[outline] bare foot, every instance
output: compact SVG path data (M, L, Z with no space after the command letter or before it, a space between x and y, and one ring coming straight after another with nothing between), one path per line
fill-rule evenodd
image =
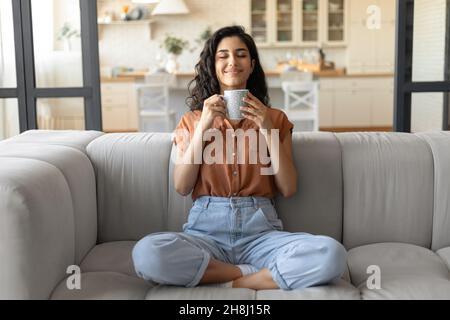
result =
M239 278L242 277L242 273L239 267L215 259L211 259L205 272L201 280L200 279L200 284L226 283Z
M239 278L233 281L232 288L247 288L256 290L273 289L279 289L278 285L274 281L271 274L269 269L263 269L259 271Z

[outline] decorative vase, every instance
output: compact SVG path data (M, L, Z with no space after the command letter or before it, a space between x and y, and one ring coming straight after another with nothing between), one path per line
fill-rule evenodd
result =
M170 73L174 73L178 71L179 68L179 64L177 60L178 56L172 53L169 53L168 58L166 65L166 71Z
M72 49L72 45L71 40L67 38L67 39L64 40L64 51L71 51Z

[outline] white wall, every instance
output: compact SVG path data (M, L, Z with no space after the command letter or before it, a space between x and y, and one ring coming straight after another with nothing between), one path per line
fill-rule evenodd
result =
M12 10L11 1L0 0L0 72L0 87L16 87L16 77L15 60L13 24L12 17ZM17 99L0 99L0 140L10 137L19 133L19 125L18 114Z
M99 44L101 65L109 67L124 66L139 69L145 69L157 64L156 55L159 50L164 55L164 50L159 47L167 33L181 37L189 41L192 47L196 44L194 40L199 37L200 33L209 26L214 30L228 25L237 24L242 25L249 31L249 24L250 0L184 0L191 13L187 15L165 16L152 16L156 21L152 26L152 39L148 39L148 31L145 26L116 25L100 26L100 40ZM262 48L259 51L264 69L275 69L277 58L284 59L288 50L294 54L298 53L300 49ZM202 49L198 48L192 52L186 49L179 58L181 71L192 72ZM338 67L345 67L345 49L341 48L324 49L326 55L326 59L334 61ZM98 4L100 16L105 10L112 10L119 12L122 5L131 3L130 1L122 0L113 1L99 0Z
M442 81L444 78L444 74L446 22L446 0L415 0L413 51L413 81ZM412 95L411 128L413 132L436 130L441 130L442 126L443 98L443 93L415 93Z

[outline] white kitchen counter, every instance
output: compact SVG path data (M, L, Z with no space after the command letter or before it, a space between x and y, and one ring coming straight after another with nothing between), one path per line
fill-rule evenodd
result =
M319 98L320 128L387 128L392 126L393 120L393 86L394 74L381 74L324 75L319 76L320 86ZM130 131L137 130L137 103L134 95L134 87L144 82L144 74L130 73L114 78L102 78L102 101L107 101L109 96L115 91L122 90L122 95L127 92L129 97L123 101L128 101L122 112L118 113L112 108L104 109L104 123L114 122L117 131ZM176 77L176 82L171 86L169 104L176 112L176 123L180 120L184 113L190 110L184 103L189 94L187 87L194 75L193 73L178 73ZM267 72L267 79L271 104L274 108L282 108L284 104L284 95L281 89L281 82L279 74ZM121 125L119 114L126 115L130 118L127 124ZM116 119L108 120L108 114L117 114ZM120 88L128 88L123 90Z

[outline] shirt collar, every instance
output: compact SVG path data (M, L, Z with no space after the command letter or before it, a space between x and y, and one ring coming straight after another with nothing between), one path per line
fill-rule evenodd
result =
M221 130L233 129L234 130L241 129L246 130L250 128L256 129L259 127L254 122L248 119L243 119L237 123L234 128L229 119L222 119L217 117L214 121L213 128L215 128Z

